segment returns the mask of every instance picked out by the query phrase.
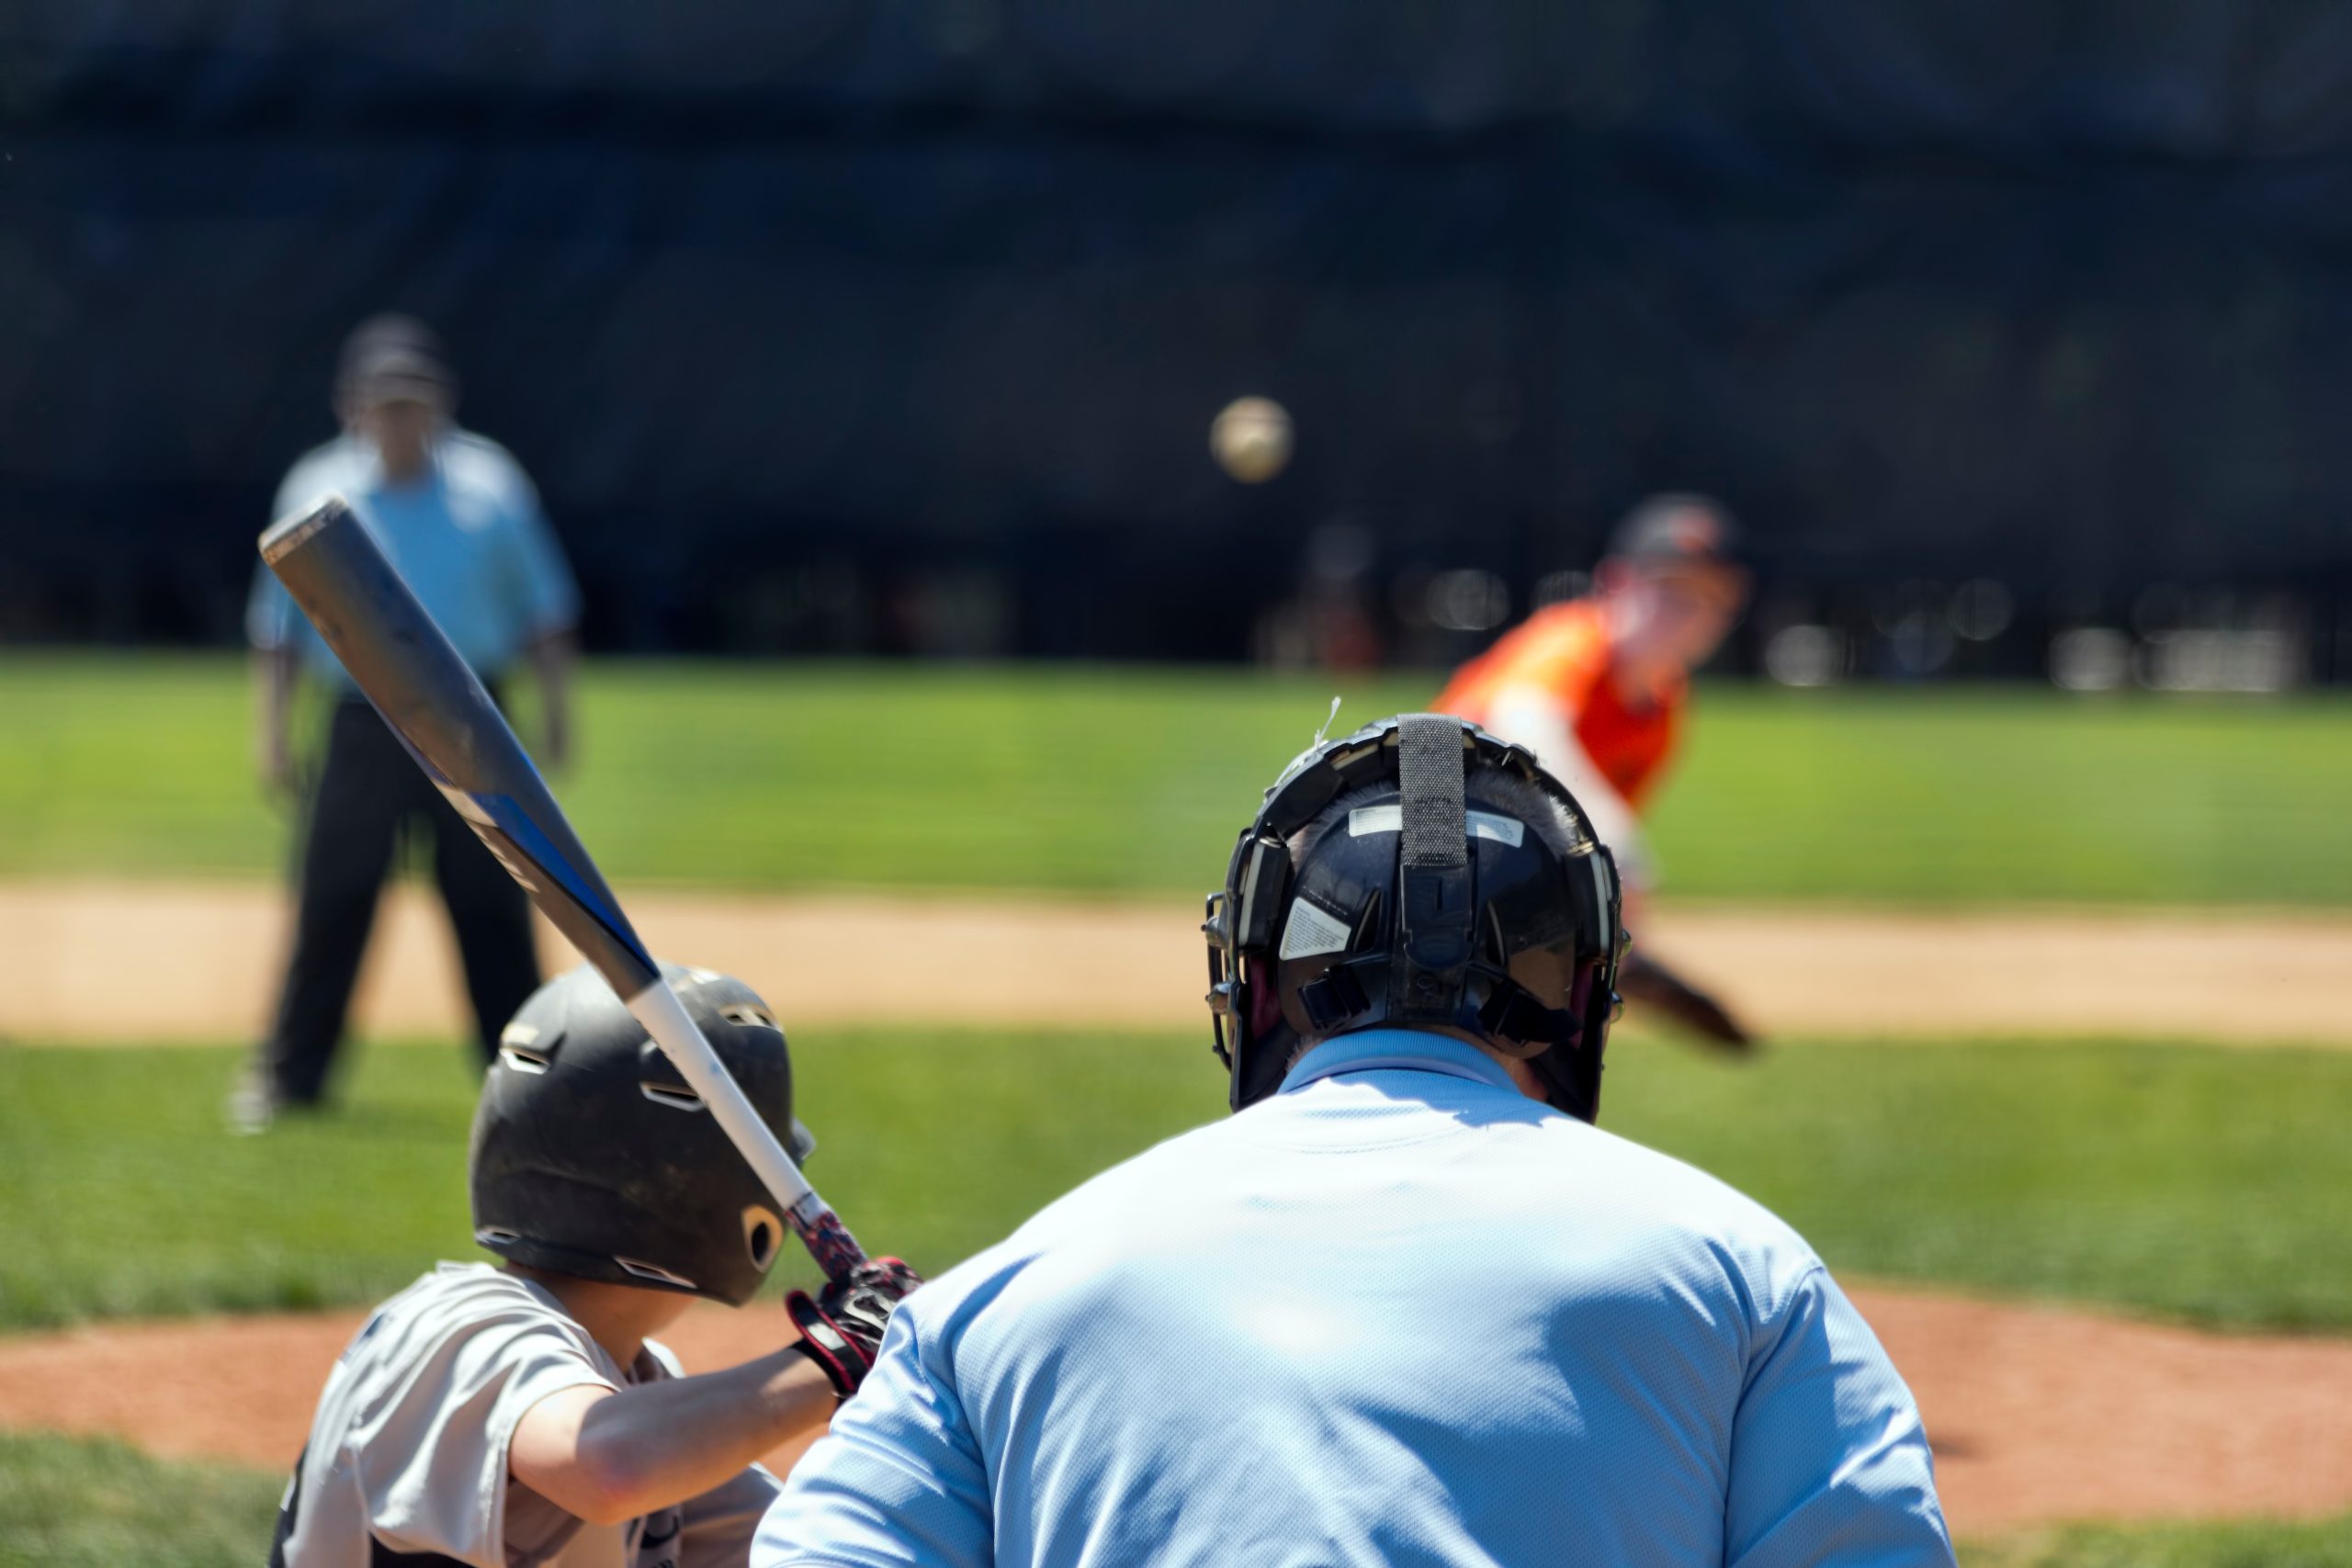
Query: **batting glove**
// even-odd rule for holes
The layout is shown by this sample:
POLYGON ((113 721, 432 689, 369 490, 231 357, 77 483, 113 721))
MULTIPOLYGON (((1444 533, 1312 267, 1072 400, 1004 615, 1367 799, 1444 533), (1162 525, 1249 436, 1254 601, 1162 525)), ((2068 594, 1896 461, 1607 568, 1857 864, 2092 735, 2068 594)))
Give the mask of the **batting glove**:
POLYGON ((842 1401, 854 1393, 874 1363, 890 1315, 899 1302, 923 1281, 901 1258, 888 1257, 863 1261, 843 1280, 830 1281, 814 1298, 803 1290, 786 1295, 785 1306, 803 1337, 797 1348, 823 1371, 842 1401))

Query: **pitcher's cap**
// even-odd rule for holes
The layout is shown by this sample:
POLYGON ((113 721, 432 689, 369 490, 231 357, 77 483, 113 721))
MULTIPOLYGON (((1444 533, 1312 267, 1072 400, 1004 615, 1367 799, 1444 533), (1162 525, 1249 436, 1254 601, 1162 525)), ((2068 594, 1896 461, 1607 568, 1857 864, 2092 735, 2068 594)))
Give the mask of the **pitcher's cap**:
POLYGON ((1679 562, 1716 562, 1737 566, 1742 560, 1739 529, 1728 512, 1712 498, 1693 493, 1664 493, 1644 500, 1630 512, 1611 534, 1608 554, 1618 558, 1659 565, 1679 562))

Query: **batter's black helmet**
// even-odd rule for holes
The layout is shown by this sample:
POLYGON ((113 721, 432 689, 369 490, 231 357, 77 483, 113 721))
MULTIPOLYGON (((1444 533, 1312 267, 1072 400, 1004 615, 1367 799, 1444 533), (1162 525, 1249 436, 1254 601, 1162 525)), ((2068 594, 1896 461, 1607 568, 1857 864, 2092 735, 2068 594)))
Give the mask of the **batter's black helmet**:
MULTIPOLYGON (((515 1262, 585 1279, 694 1293, 737 1305, 751 1299, 774 1262, 787 1230, 771 1195, 696 1094, 597 973, 584 964, 542 986, 507 1024, 485 1084, 472 1134, 469 1169, 477 1243, 515 1262)), ((786 1040, 770 1010, 752 987, 730 976, 664 964, 662 972, 750 1102, 800 1161, 814 1144, 793 1115, 791 1073, 786 1040)))
POLYGON ((1298 1042, 1386 1024, 1456 1027, 1534 1066, 1556 1108, 1590 1122, 1597 1115, 1602 1049, 1616 1007, 1615 978, 1624 945, 1614 863, 1571 795, 1525 751, 1453 716, 1422 714, 1386 719, 1307 750, 1284 772, 1238 842, 1224 890, 1208 897, 1207 932, 1216 1050, 1231 1073, 1230 1103, 1236 1111, 1276 1090, 1298 1042))

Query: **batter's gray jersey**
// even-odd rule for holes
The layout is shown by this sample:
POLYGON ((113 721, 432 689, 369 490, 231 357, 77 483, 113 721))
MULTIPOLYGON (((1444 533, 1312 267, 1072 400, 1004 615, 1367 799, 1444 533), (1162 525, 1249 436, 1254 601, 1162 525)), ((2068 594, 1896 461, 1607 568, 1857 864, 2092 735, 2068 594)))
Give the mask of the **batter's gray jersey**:
POLYGON ((633 1366, 624 1371, 542 1287, 482 1264, 445 1263, 377 1310, 331 1373, 282 1508, 269 1568, 368 1568, 392 1562, 473 1564, 478 1568, 718 1568, 744 1563, 758 1520, 779 1486, 758 1466, 685 1505, 618 1526, 590 1526, 510 1478, 507 1449, 522 1414, 555 1392, 583 1384, 615 1389, 680 1374, 674 1357, 650 1340, 633 1366))

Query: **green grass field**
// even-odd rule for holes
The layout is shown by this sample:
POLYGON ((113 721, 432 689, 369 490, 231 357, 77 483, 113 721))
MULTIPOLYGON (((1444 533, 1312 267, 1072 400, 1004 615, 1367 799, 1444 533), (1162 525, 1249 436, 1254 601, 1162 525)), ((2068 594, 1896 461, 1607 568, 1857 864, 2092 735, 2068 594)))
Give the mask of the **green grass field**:
MULTIPOLYGON (((1710 1168, 1790 1217, 1844 1274, 2071 1302, 2224 1327, 2352 1331, 2352 1264, 2338 1214, 2352 1160, 2335 1108, 2352 1100, 2352 1052, 2235 1051, 2154 1041, 1784 1043, 1747 1067, 1633 1035, 1613 1054, 1604 1124, 1710 1168)), ((756 887, 897 886, 1108 894, 1198 892, 1217 876, 1242 814, 1319 721, 1334 683, 1227 671, 774 664, 597 664, 583 682, 583 757, 557 787, 616 883, 756 887)), ((2324 906, 2352 902, 2352 843, 2335 806, 2352 764, 2352 708, 2334 696, 2266 702, 2072 699, 2036 690, 1781 691, 1708 689, 1655 831, 1676 895, 1952 904, 2023 901, 2324 906)), ((438 1256, 470 1256, 462 1165, 474 1081, 455 1048, 378 1048, 362 1055, 340 1114, 237 1141, 218 1122, 239 1054, 222 1050, 0 1048, 0 1332, 104 1317, 357 1304, 395 1290, 438 1256)), ((934 1270, 984 1245, 1083 1177, 1167 1134, 1222 1114, 1222 1087, 1201 1034, 809 1030, 795 1036, 805 1111, 822 1138, 813 1174, 865 1237, 934 1270)), ((287 834, 251 784, 243 667, 232 659, 0 656, 0 875, 275 874, 287 834)), ((0 1434, 0 1563, 243 1563, 256 1558, 281 1478, 153 1461, 114 1446, 0 1434)), ((1982 1545, 1963 1556, 1984 1568, 2352 1568, 2352 1519, 2320 1524, 2071 1530, 1982 1545)), ((1343 726, 1426 700, 1429 681, 1347 685, 1343 726)))
MULTIPOLYGON (((1192 892, 1212 881, 1257 794, 1315 729, 1334 690, 1346 692, 1343 726, 1428 700, 1433 682, 1406 675, 1369 683, 1159 669, 776 664, 600 663, 583 681, 582 758, 558 789, 615 880, 765 887, 866 886, 1192 892)), ((1659 805, 1655 833, 1673 892, 1690 897, 1951 902, 2023 900, 2333 904, 2352 901, 2352 836, 2338 825, 2339 781, 2352 774, 2352 707, 2335 695, 2278 701, 2085 700, 2028 688, 1876 688, 1810 693, 1721 685, 1702 694, 1685 761, 1659 805)), ((0 656, 1 874, 268 874, 284 862, 284 827, 261 803, 250 775, 243 666, 227 658, 0 656)))
POLYGON ((159 1461, 120 1443, 0 1432, 0 1568, 249 1568, 266 1556, 284 1478, 230 1466, 159 1461))
MULTIPOLYGON (((1842 1272, 2094 1303, 2185 1320, 2245 1327, 2352 1329, 2352 1254, 2341 1243, 2341 1194, 2352 1179, 2339 1107, 2352 1100, 2352 1055, 2117 1043, 1788 1044, 1747 1068, 1658 1041, 1628 1038, 1614 1055, 1605 1122, 1716 1172, 1788 1216, 1842 1272)), ((367 1055, 346 1113, 254 1140, 227 1139, 215 1119, 236 1057, 223 1049, 0 1051, 0 1328, 79 1318, 361 1303, 395 1290, 438 1256, 470 1256, 462 1171, 470 1089, 455 1051, 381 1048, 367 1055)), ((1191 1034, 1116 1035, 808 1032, 796 1051, 806 1111, 823 1142, 812 1173, 865 1237, 934 1270, 985 1245, 1083 1177, 1173 1132, 1222 1114, 1222 1084, 1201 1040, 1191 1034)))
MULTIPOLYGON (((121 1444, 37 1435, 0 1436, 0 1568, 113 1568, 134 1562, 144 1568, 246 1568, 263 1555, 284 1477, 225 1466, 158 1461, 121 1444)), ((2352 1568, 2352 1518, 2304 1524, 2263 1523, 2124 1528, 2078 1528, 1979 1544, 1963 1543, 1960 1557, 1967 1568, 2352 1568)))
POLYGON ((1960 1556, 1966 1568, 2352 1568, 2352 1517, 2318 1521, 2142 1526, 2084 1526, 2004 1541, 1962 1544, 1960 1556))

